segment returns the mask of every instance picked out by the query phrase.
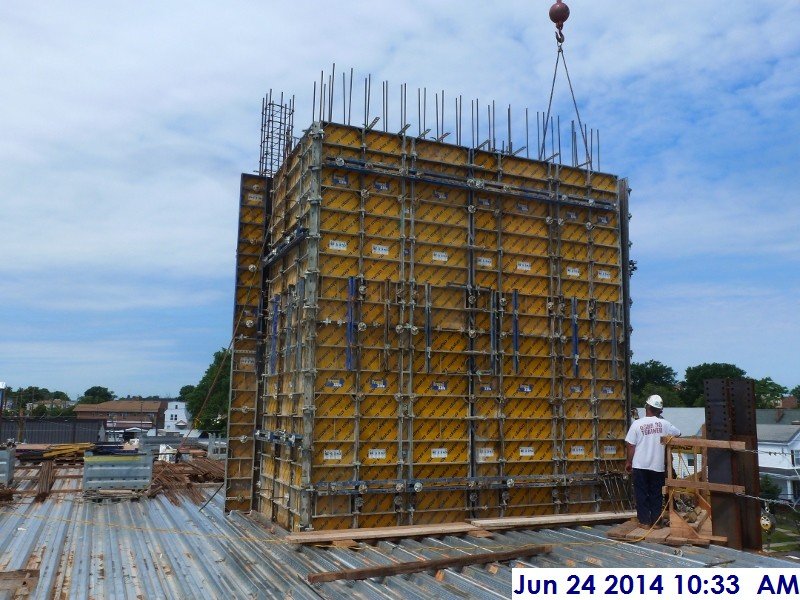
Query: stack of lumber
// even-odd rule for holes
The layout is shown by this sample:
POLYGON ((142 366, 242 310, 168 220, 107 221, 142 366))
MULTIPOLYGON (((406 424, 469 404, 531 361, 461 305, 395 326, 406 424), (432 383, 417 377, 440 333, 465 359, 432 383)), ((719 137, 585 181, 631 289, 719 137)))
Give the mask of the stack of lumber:
POLYGON ((151 485, 146 494, 148 497, 152 498, 159 494, 163 494, 175 505, 180 505, 180 496, 188 497, 192 502, 199 505, 206 500, 198 484, 220 482, 224 481, 224 465, 218 461, 202 458, 196 458, 187 462, 171 463, 163 461, 155 461, 153 468, 153 479, 151 485))
POLYGON ((16 458, 22 462, 39 462, 52 459, 71 460, 82 460, 85 451, 93 449, 94 444, 90 443, 75 443, 73 444, 18 444, 16 447, 16 458))

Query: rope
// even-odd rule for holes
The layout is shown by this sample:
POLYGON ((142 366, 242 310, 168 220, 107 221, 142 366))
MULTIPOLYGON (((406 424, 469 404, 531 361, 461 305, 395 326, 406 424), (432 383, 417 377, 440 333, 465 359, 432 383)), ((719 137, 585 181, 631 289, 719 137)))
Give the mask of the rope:
POLYGON ((547 132, 550 118, 559 62, 563 63, 571 96, 577 119, 579 128, 584 145, 586 163, 591 167, 590 153, 586 136, 573 87, 569 73, 562 44, 560 41, 557 45, 557 53, 555 65, 544 126, 542 143, 538 159, 543 160, 545 155, 546 147, 547 132))
POLYGON ((544 151, 545 153, 546 142, 552 104, 554 93, 557 74, 559 61, 559 58, 563 52, 561 44, 559 43, 551 88, 546 116, 544 123, 542 143, 539 155, 539 159, 542 160, 545 156, 544 151))
MULTIPOLYGON (((581 135, 584 143, 585 155, 586 161, 590 163, 590 160, 588 144, 579 111, 570 76, 561 44, 559 44, 559 51, 563 64, 575 110, 581 135)), ((591 163, 590 165, 589 164, 591 170, 591 163)))

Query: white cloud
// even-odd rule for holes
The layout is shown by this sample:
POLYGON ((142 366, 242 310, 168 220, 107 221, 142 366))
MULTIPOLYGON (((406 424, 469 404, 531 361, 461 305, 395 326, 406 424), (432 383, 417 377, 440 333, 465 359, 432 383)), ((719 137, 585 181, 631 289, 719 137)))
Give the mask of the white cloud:
MULTIPOLYGON (((397 100, 400 82, 409 82, 412 118, 416 120, 416 85, 428 86, 430 124, 435 90, 447 89, 449 121, 456 93, 485 102, 496 99, 499 115, 513 103, 515 147, 521 146, 523 107, 545 108, 555 55, 552 25, 547 18, 548 2, 407 2, 197 3, 171 4, 144 2, 125 7, 65 2, 34 12, 26 2, 5 2, 0 10, 0 71, 4 92, 0 122, 1 290, 14 310, 0 315, 0 327, 9 332, 25 306, 69 316, 77 329, 97 311, 137 314, 186 304, 200 321, 206 309, 229 316, 232 281, 239 173, 256 168, 260 97, 269 87, 297 94, 297 129, 311 120, 311 82, 335 60, 339 72, 355 65, 358 77, 373 71, 373 106, 379 106, 380 80, 390 79, 390 128, 399 128, 397 100)), ((788 3, 776 10, 742 0, 719 5, 714 3, 571 0, 565 48, 583 117, 603 134, 603 168, 631 177, 634 255, 640 262, 639 281, 656 282, 667 271, 677 284, 695 284, 668 265, 684 261, 704 262, 709 273, 717 272, 718 261, 761 261, 763 273, 797 273, 799 215, 794 191, 796 140, 800 132, 800 39, 789 25, 800 19, 800 4, 788 3)), ((684 332, 689 347, 705 343, 703 323, 686 297, 670 297, 661 308, 672 317, 697 323, 684 332)), ((735 325, 741 310, 756 311, 758 303, 722 299, 712 321, 721 328, 735 325)), ((108 377, 140 367, 140 380, 151 379, 144 349, 134 360, 108 359, 108 377)), ((158 339, 174 340, 176 356, 197 347, 196 339, 161 324, 158 339)), ((657 339, 669 334, 668 327, 635 309, 635 325, 657 339)), ((769 305, 790 306, 797 292, 771 284, 769 305)), ((572 111, 563 76, 556 97, 556 109, 568 119, 572 111)), ((752 344, 731 339, 724 352, 752 356, 752 344)), ((230 332, 219 325, 204 344, 213 351, 230 332)), ((161 380, 143 385, 174 387, 178 377, 162 371, 161 380)), ((767 347, 774 348, 786 338, 768 327, 767 347)), ((14 362, 34 383, 42 373, 14 362)), ((196 380, 209 361, 193 357, 196 380)), ((36 340, 51 335, 43 326, 35 331, 36 340)), ((787 363, 776 351, 761 354, 787 363)), ((54 354, 50 372, 61 372, 54 354)), ((353 97, 363 94, 357 78, 353 97)))

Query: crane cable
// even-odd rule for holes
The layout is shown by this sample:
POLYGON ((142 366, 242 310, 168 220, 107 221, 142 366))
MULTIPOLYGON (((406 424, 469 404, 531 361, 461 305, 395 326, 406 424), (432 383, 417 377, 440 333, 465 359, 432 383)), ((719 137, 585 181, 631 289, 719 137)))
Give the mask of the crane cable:
POLYGON ((564 36, 562 31, 564 23, 570 15, 569 7, 560 0, 550 7, 549 15, 556 27, 557 53, 546 115, 544 122, 542 145, 539 153, 540 159, 544 159, 546 144, 547 132, 552 106, 558 70, 559 62, 563 63, 564 69, 577 119, 579 128, 585 151, 586 164, 591 168, 591 161, 588 142, 581 118, 563 49, 564 36))

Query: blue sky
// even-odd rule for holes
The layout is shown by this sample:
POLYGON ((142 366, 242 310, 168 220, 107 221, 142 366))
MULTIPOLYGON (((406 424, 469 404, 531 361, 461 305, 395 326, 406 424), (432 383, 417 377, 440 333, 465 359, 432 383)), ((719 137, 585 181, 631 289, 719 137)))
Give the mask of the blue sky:
MULTIPOLYGON (((387 78, 397 95, 400 82, 472 97, 534 111, 545 108, 556 50, 546 1, 528 2, 224 2, 141 2, 123 7, 86 2, 55 2, 34 11, 27 2, 5 1, 0 8, 0 79, 3 83, 0 117, 0 199, 3 223, 0 249, 0 378, 15 386, 39 385, 77 395, 92 385, 105 385, 119 394, 173 394, 202 375, 214 351, 227 344, 231 328, 238 183, 240 173, 257 167, 261 95, 270 88, 297 94, 299 127, 311 118, 311 83, 332 63, 373 75, 373 91, 387 78)), ((800 383, 797 341, 800 337, 800 191, 796 183, 800 128, 800 4, 772 6, 741 0, 721 3, 571 0, 565 47, 583 118, 602 132, 602 169, 630 177, 633 255, 639 267, 633 278, 634 360, 658 359, 679 370, 704 361, 734 362, 756 377, 769 376, 790 387, 800 383)), ((555 100, 558 113, 572 117, 563 79, 555 100)), ((514 138, 525 136, 517 121, 514 138)))

